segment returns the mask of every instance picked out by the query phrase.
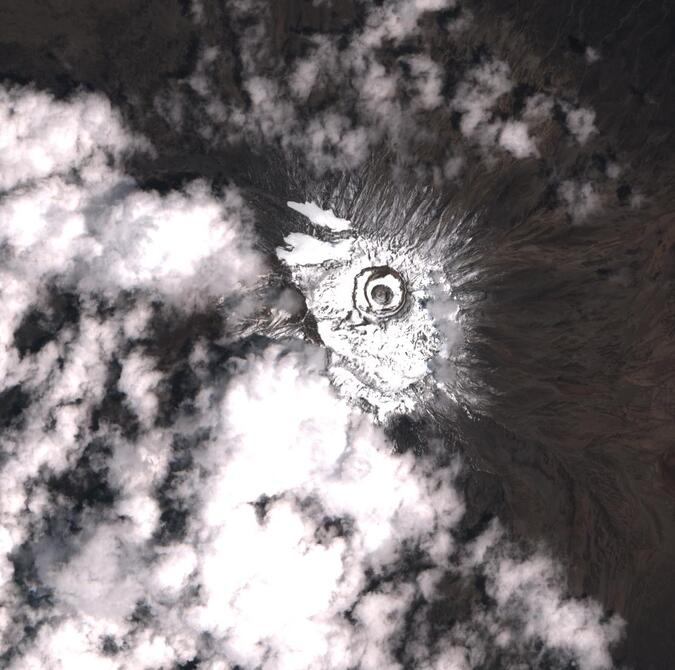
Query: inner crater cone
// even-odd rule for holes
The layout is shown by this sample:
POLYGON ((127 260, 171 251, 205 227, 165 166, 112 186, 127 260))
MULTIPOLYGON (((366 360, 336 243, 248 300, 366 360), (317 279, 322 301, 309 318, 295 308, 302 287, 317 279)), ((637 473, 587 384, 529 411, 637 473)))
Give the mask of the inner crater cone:
POLYGON ((354 305, 364 317, 370 317, 379 320, 387 319, 399 313, 406 303, 407 291, 405 282, 400 273, 388 266, 376 266, 363 269, 356 277, 354 282, 353 301, 354 305))
POLYGON ((378 304, 382 306, 386 306, 391 302, 394 297, 393 291, 387 286, 382 284, 379 284, 372 288, 371 293, 371 299, 378 304))

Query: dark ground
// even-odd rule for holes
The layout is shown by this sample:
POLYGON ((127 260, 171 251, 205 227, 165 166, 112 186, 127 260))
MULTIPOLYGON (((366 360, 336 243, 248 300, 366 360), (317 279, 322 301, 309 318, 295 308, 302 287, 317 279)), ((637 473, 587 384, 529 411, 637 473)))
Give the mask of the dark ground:
MULTIPOLYGON (((675 668, 675 194, 672 187, 675 170, 675 11, 666 1, 535 1, 527 3, 495 0, 476 5, 470 39, 506 55, 516 78, 534 86, 549 85, 584 101, 596 111, 599 133, 584 157, 568 154, 553 136, 550 168, 563 174, 590 173, 611 158, 629 166, 620 179, 602 227, 561 233, 553 216, 550 235, 533 254, 527 244, 536 238, 526 225, 522 236, 496 235, 482 258, 483 267, 497 269, 505 256, 512 258, 509 274, 485 285, 487 300, 474 324, 481 343, 474 351, 482 377, 496 391, 487 417, 459 428, 466 437, 465 457, 471 467, 464 486, 469 506, 466 525, 478 525, 487 514, 498 514, 517 537, 543 539, 568 566, 573 592, 597 597, 608 609, 620 612, 628 622, 627 637, 616 659, 640 670, 675 668), (587 44, 600 49, 602 60, 591 70, 582 57, 587 44), (631 191, 646 195, 646 205, 634 211, 625 206, 631 191)), ((70 0, 8 0, 0 6, 0 77, 11 82, 34 83, 63 97, 81 88, 105 93, 122 111, 129 125, 149 137, 159 152, 151 164, 135 165, 136 177, 153 185, 194 175, 223 180, 233 172, 230 153, 211 147, 187 127, 178 133, 158 115, 152 103, 156 94, 193 72, 205 33, 226 52, 217 82, 230 96, 239 97, 236 35, 220 2, 204 3, 208 19, 200 29, 191 21, 188 1, 70 0)), ((280 54, 296 50, 306 32, 349 30, 360 14, 349 0, 315 8, 309 1, 281 0, 274 4, 274 41, 280 54)), ((526 169, 508 177, 510 188, 537 191, 538 171, 526 169)), ((520 211, 513 199, 514 219, 520 211)))

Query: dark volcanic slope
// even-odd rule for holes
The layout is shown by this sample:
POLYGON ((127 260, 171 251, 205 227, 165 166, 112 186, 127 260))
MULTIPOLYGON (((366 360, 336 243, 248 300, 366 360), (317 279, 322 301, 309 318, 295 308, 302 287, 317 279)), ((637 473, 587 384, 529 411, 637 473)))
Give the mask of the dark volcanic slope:
MULTIPOLYGON (((495 118, 508 119, 521 114, 526 99, 540 91, 557 99, 538 136, 540 154, 518 162, 502 155, 487 170, 476 147, 467 150, 468 168, 455 181, 434 180, 444 217, 479 216, 474 228, 451 228, 473 238, 454 257, 479 273, 457 284, 467 298, 467 351, 458 381, 480 397, 478 419, 460 413, 453 419, 468 468, 464 476, 468 535, 495 514, 524 542, 545 541, 568 568, 574 594, 592 595, 627 620, 627 635, 617 658, 638 669, 671 669, 675 655, 675 413, 675 169, 674 12, 663 2, 512 2, 495 0, 462 7, 424 25, 424 37, 446 73, 441 94, 450 101, 468 67, 487 55, 509 63, 515 87, 499 99, 495 118), (592 182, 602 207, 588 224, 578 225, 563 196, 562 184, 592 182), (570 142, 566 101, 594 109, 597 131, 582 147, 570 142), (439 26, 471 12, 473 19, 460 37, 451 39, 439 26)), ((245 140, 226 142, 202 129, 218 123, 202 114, 203 101, 185 81, 199 68, 205 46, 218 45, 221 51, 203 74, 221 102, 250 106, 240 42, 243 27, 220 2, 204 0, 202 23, 195 23, 189 1, 110 2, 14 0, 0 6, 0 74, 7 82, 31 83, 65 97, 81 89, 103 92, 122 112, 129 126, 148 137, 158 153, 136 158, 128 168, 143 186, 165 190, 198 176, 220 183, 235 179, 260 212, 259 225, 269 247, 279 243, 282 232, 264 224, 286 198, 316 194, 339 204, 339 215, 359 221, 359 210, 352 190, 326 187, 284 150, 288 165, 260 161, 245 140), (172 110, 180 107, 180 123, 171 122, 172 110)), ((359 3, 284 0, 272 4, 267 36, 271 74, 308 49, 308 40, 320 33, 344 38, 360 27, 365 11, 359 3)), ((445 157, 445 143, 463 143, 460 111, 428 114, 428 135, 412 133, 387 155, 402 171, 421 165, 421 186, 434 182, 433 166, 445 157)), ((72 320, 72 299, 54 294, 52 315, 26 318, 15 337, 27 351, 72 320)), ((195 335, 215 336, 218 327, 207 317, 178 331, 159 354, 180 359, 181 344, 195 335)), ((0 423, 9 426, 26 400, 15 387, 0 396, 0 423)), ((302 112, 307 119, 333 103, 337 92, 328 88, 309 97, 302 112)), ((420 435, 415 417, 408 417, 390 430, 404 447, 420 435)), ((189 374, 175 373, 175 395, 191 394, 189 374)), ((393 68, 406 53, 404 46, 381 54, 393 68)), ((384 201, 392 194, 368 176, 366 185, 384 201)), ((121 412, 109 398, 102 412, 121 412)), ((406 189, 416 178, 406 172, 406 189)))

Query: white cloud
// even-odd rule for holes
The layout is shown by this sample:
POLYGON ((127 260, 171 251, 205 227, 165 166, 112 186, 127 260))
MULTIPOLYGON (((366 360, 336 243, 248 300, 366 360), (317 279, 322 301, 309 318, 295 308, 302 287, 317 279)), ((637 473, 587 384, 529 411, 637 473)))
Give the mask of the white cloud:
POLYGON ((600 208, 600 198, 594 189, 592 184, 588 182, 584 183, 580 183, 572 180, 568 180, 561 183, 559 189, 559 193, 562 198, 571 217, 574 223, 581 223, 600 208))
POLYGON ((241 57, 244 67, 244 86, 251 100, 251 109, 247 113, 229 104, 212 106, 212 120, 221 125, 225 122, 229 141, 241 138, 279 142, 284 149, 293 149, 303 153, 319 172, 338 167, 355 167, 363 164, 374 147, 384 139, 403 152, 408 143, 424 129, 417 115, 442 107, 442 67, 424 53, 403 57, 400 62, 408 67, 408 75, 404 81, 398 68, 384 66, 376 52, 387 41, 399 42, 419 32, 424 14, 454 7, 453 0, 398 0, 367 8, 363 28, 353 35, 346 47, 333 36, 314 36, 308 54, 284 67, 279 64, 272 76, 265 64, 268 55, 263 19, 270 8, 263 3, 245 2, 231 3, 236 19, 242 23, 241 57), (324 112, 308 116, 303 108, 313 91, 320 93, 326 90, 338 90, 341 96, 324 112), (409 102, 401 103, 404 88, 409 102))
POLYGON ((80 281, 83 286, 105 290, 110 283, 116 290, 142 288, 159 291, 180 301, 199 302, 202 297, 229 294, 246 284, 254 284, 262 269, 260 258, 250 249, 252 240, 242 220, 250 220, 240 196, 233 190, 227 190, 222 198, 213 197, 204 183, 192 183, 183 191, 161 196, 155 193, 135 192, 110 207, 89 229, 100 246, 90 263, 91 273, 80 281))
MULTIPOLYGON (((88 662, 106 667, 107 661, 100 652, 101 636, 113 634, 124 648, 115 659, 119 667, 134 667, 158 653, 163 662, 174 662, 194 652, 204 632, 215 636, 214 658, 251 667, 262 663, 266 648, 274 654, 274 667, 351 667, 359 658, 380 659, 395 621, 377 631, 372 620, 383 607, 404 613, 405 600, 374 594, 360 599, 368 568, 381 572, 398 559, 402 539, 415 542, 441 563, 449 548, 444 530, 452 527, 461 515, 462 504, 451 485, 453 473, 447 470, 430 471, 411 456, 393 457, 382 433, 336 397, 324 372, 321 352, 309 350, 295 353, 273 346, 261 357, 252 358, 230 384, 224 397, 200 419, 213 428, 213 438, 200 450, 199 463, 204 473, 190 484, 198 500, 186 542, 161 548, 154 560, 147 544, 149 534, 136 532, 133 519, 112 523, 92 518, 64 561, 44 544, 38 555, 39 577, 55 591, 55 618, 44 628, 33 646, 10 667, 31 667, 37 658, 48 667, 68 667, 64 644, 88 662), (141 599, 159 616, 151 622, 152 637, 137 635, 129 619, 141 599), (354 616, 366 627, 352 629, 341 613, 358 601, 354 616), (266 495, 272 499, 262 520, 253 504, 266 495), (201 585, 197 600, 185 599, 186 590, 201 585), (345 533, 324 524, 328 518, 349 530, 345 533)), ((144 446, 119 444, 113 456, 113 479, 121 494, 117 515, 128 509, 123 502, 153 481, 145 465, 130 463, 127 457, 144 446)), ((413 594, 413 583, 396 588, 413 594)))
POLYGON ((197 24, 201 24, 204 19, 204 9, 202 0, 192 0, 191 5, 191 11, 193 19, 197 24))
MULTIPOLYGON (((159 547, 151 539, 160 522, 153 493, 168 471, 171 450, 170 435, 160 428, 146 427, 143 438, 134 444, 114 435, 108 477, 118 494, 109 512, 82 517, 84 528, 77 538, 50 539, 36 546, 39 578, 54 591, 54 604, 36 639, 15 657, 10 668, 53 667, 143 667, 147 663, 169 664, 200 656, 208 667, 230 666, 284 668, 399 667, 392 653, 413 600, 436 601, 436 582, 448 570, 455 547, 451 532, 463 515, 463 503, 454 486, 455 468, 441 468, 414 454, 395 455, 381 430, 335 395, 325 370, 324 355, 318 348, 272 346, 242 362, 221 396, 217 385, 204 387, 200 413, 180 429, 208 431, 210 437, 192 450, 195 461, 172 495, 188 504, 189 516, 184 539, 159 547), (395 573, 405 547, 417 546, 435 569, 395 573), (140 630, 131 620, 141 601, 150 616, 140 630), (380 587, 367 591, 370 573, 386 578, 380 587), (118 650, 113 657, 101 651, 106 635, 118 650)), ((548 648, 577 659, 580 669, 597 670, 607 667, 608 647, 621 631, 618 619, 602 625, 598 605, 564 599, 555 567, 540 556, 516 560, 498 533, 490 534, 465 569, 485 571, 497 607, 449 631, 447 640, 435 648, 426 648, 415 635, 406 645, 420 667, 477 667, 463 660, 485 657, 489 645, 502 644, 525 658, 529 639, 542 641, 548 648), (493 641, 495 626, 482 630, 488 619, 511 637, 493 641), (482 629, 480 641, 469 631, 482 629)), ((140 396, 127 398, 133 409, 141 414, 148 400, 140 396)), ((10 586, 4 602, 11 607, 21 607, 10 586)), ((135 366, 142 371, 151 367, 136 355, 135 366)), ((81 431, 87 416, 77 417, 81 431)))
POLYGON ((115 293, 128 288, 158 292, 180 304, 189 306, 235 291, 245 283, 253 283, 263 268, 259 256, 252 250, 251 219, 239 195, 230 188, 220 198, 211 194, 206 184, 194 182, 183 191, 162 195, 141 191, 117 169, 106 166, 105 152, 119 153, 133 145, 133 139, 122 128, 110 107, 97 97, 82 96, 69 103, 51 101, 47 94, 37 94, 28 89, 1 90, 0 113, 13 120, 5 132, 6 150, 0 159, 0 172, 5 174, 3 185, 16 187, 0 201, 0 239, 10 253, 4 270, 7 275, 3 287, 6 322, 14 326, 35 296, 39 284, 56 275, 61 283, 87 290, 115 293), (80 170, 80 180, 71 179, 69 170, 80 170), (47 157, 37 161, 35 146, 47 157))
POLYGON ((296 97, 303 101, 308 98, 319 74, 319 63, 315 60, 305 60, 298 63, 295 70, 292 74, 289 83, 291 93, 296 97))
MULTIPOLYGON (((247 282, 256 282, 261 265, 247 228, 250 218, 238 195, 230 190, 219 199, 202 184, 192 184, 184 192, 165 195, 141 192, 120 170, 119 161, 126 150, 146 144, 131 137, 107 102, 98 96, 81 95, 68 102, 54 101, 49 95, 28 89, 0 89, 0 114, 4 119, 0 173, 1 187, 8 189, 0 203, 0 242, 4 248, 0 342, 0 389, 21 388, 28 404, 19 423, 3 435, 2 448, 7 457, 0 472, 3 489, 0 514, 6 532, 2 560, 6 570, 8 555, 27 539, 31 523, 50 510, 45 488, 27 486, 47 472, 57 476, 75 465, 90 437, 92 412, 103 399, 112 358, 125 359, 119 350, 128 335, 139 337, 149 320, 149 308, 143 300, 122 319, 103 319, 90 292, 103 293, 114 301, 122 289, 140 291, 188 309, 209 299, 233 293, 247 282), (47 284, 78 293, 79 323, 61 329, 33 355, 21 355, 14 343, 14 332, 31 308, 48 309, 44 303, 47 284)), ((142 466, 145 479, 132 485, 128 476, 118 475, 118 482, 130 485, 118 508, 137 528, 136 535, 148 538, 160 517, 153 496, 150 463, 123 443, 116 448, 116 458, 142 466)), ((152 425, 156 411, 154 389, 160 378, 150 362, 133 353, 124 360, 120 385, 146 429, 152 425)), ((99 555, 99 545, 118 531, 102 528, 92 534, 94 545, 82 545, 83 569, 99 555)), ((69 582, 53 577, 79 603, 91 590, 84 579, 69 582)), ((114 571, 107 573, 111 596, 124 594, 114 571)), ((168 455, 166 442, 151 458, 161 463, 168 455)), ((11 582, 3 587, 8 604, 13 601, 11 582)), ((134 585, 126 604, 141 588, 134 585)))
POLYGON ((419 97, 414 98, 413 104, 418 105, 421 109, 430 110, 437 108, 442 104, 443 98, 441 93, 443 84, 443 73, 441 67, 427 56, 412 56, 405 61, 409 65, 415 88, 417 89, 419 97))
MULTIPOLYGON (((446 66, 425 40, 433 13, 459 7, 454 0, 389 0, 364 7, 363 23, 348 35, 314 33, 306 38, 302 57, 280 59, 268 30, 274 19, 268 2, 232 0, 228 3, 234 27, 240 37, 236 46, 241 63, 242 97, 225 98, 212 83, 214 59, 224 45, 206 45, 188 85, 202 97, 203 104, 187 111, 195 116, 203 138, 214 143, 274 143, 284 151, 303 155, 316 172, 360 168, 377 149, 391 150, 405 165, 422 143, 435 147, 428 166, 411 169, 427 179, 432 172, 438 185, 448 155, 455 155, 454 134, 433 132, 432 128, 449 128, 453 112, 461 112, 460 131, 489 166, 505 151, 517 159, 540 156, 537 144, 538 125, 552 120, 553 105, 561 104, 569 131, 579 144, 584 144, 595 131, 594 112, 559 100, 553 93, 537 93, 526 99, 523 113, 509 112, 502 98, 514 89, 509 64, 495 55, 485 56, 479 64, 466 65, 451 99, 445 96, 446 66), (407 41, 405 55, 396 55, 395 49, 407 41), (415 54, 407 51, 415 44, 415 54)), ((181 126, 188 101, 173 88, 157 98, 156 106, 167 122, 181 126)), ((459 16, 446 24, 449 39, 461 39, 459 34, 472 20, 472 14, 461 8, 459 16)))
POLYGON ((19 87, 7 88, 0 86, 0 190, 9 190, 22 183, 64 171, 100 156, 102 152, 109 152, 115 156, 126 150, 148 145, 132 137, 124 128, 119 116, 112 108, 108 100, 101 95, 84 95, 69 102, 55 101, 49 94, 19 87))
POLYGON ((585 144, 590 137, 598 131, 594 124, 595 118, 595 111, 585 108, 568 108, 566 111, 566 118, 567 126, 570 132, 580 144, 585 144))
POLYGON ((553 110, 555 100, 547 95, 541 93, 537 93, 527 98, 525 105, 525 109, 523 113, 523 118, 529 121, 539 122, 550 118, 553 110))
POLYGON ((203 50, 199 57, 194 71, 187 81, 191 88, 196 92, 202 96, 207 96, 210 92, 210 88, 207 74, 209 66, 216 60, 219 54, 219 49, 216 47, 208 47, 203 50))
POLYGON ((451 104, 456 109, 462 112, 461 127, 462 133, 469 137, 479 137, 489 129, 489 123, 490 113, 497 100, 503 95, 511 90, 513 85, 510 79, 510 72, 507 64, 499 61, 487 61, 470 70, 458 86, 451 104))
POLYGON ((443 174, 447 179, 451 180, 456 178, 460 174, 465 162, 462 156, 453 156, 447 160, 443 168, 443 174))
POLYGON ((122 369, 118 385, 119 390, 126 394, 135 409, 139 419, 144 426, 150 427, 156 418, 158 401, 154 391, 163 376, 152 367, 152 361, 136 352, 132 352, 122 363, 122 369))
MULTIPOLYGON (((507 116, 500 106, 503 97, 514 89, 509 64, 495 57, 486 57, 477 65, 467 66, 450 100, 444 96, 445 67, 422 41, 426 15, 456 7, 454 0, 390 0, 365 8, 363 25, 346 39, 332 34, 314 34, 308 38, 304 55, 283 63, 271 47, 268 32, 270 5, 260 2, 229 2, 241 38, 239 42, 243 87, 251 103, 245 107, 235 101, 223 99, 207 80, 202 58, 195 72, 196 89, 204 98, 202 135, 210 141, 276 143, 285 151, 301 153, 318 173, 361 167, 379 146, 391 150, 405 161, 422 142, 446 149, 431 168, 440 177, 443 161, 458 152, 448 144, 451 139, 430 131, 430 120, 439 129, 450 124, 452 112, 461 112, 460 130, 489 165, 503 150, 518 159, 539 155, 534 126, 552 118, 553 105, 558 101, 553 95, 537 93, 526 100, 524 113, 507 116), (390 46, 398 46, 406 40, 417 43, 417 53, 392 57, 390 46), (310 98, 322 110, 307 114, 310 98)), ((570 132, 581 145, 595 132, 593 111, 562 102, 570 132)), ((167 94, 160 104, 164 118, 181 117, 176 104, 167 94)), ((472 17, 465 11, 447 28, 453 40, 472 17)))
POLYGON ((499 136, 499 144, 517 158, 524 158, 530 156, 537 156, 538 152, 534 143, 529 134, 526 123, 520 122, 510 121, 504 124, 499 136))
POLYGON ((468 138, 476 142, 486 151, 490 152, 495 145, 500 147, 519 159, 540 155, 526 122, 534 120, 541 114, 547 115, 548 110, 532 97, 527 102, 523 120, 513 120, 502 121, 494 117, 495 108, 500 98, 511 91, 513 86, 508 65, 502 61, 492 60, 484 62, 468 71, 457 87, 451 105, 456 110, 462 112, 460 127, 463 134, 468 138))
POLYGON ((594 47, 588 46, 585 51, 585 57, 586 61, 590 64, 596 62, 600 60, 601 56, 600 52, 594 47))

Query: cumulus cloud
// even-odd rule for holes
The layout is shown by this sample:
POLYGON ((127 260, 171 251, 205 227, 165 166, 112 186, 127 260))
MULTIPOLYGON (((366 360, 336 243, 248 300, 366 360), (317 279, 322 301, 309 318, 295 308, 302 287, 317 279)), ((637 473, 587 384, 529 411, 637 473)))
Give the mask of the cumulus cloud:
POLYGON ((538 155, 538 152, 530 136, 526 123, 511 121, 504 124, 499 135, 499 144, 517 158, 524 158, 533 155, 538 155))
POLYGON ((216 198, 204 183, 195 182, 182 191, 165 194, 139 191, 114 162, 110 167, 107 156, 117 160, 134 145, 135 139, 125 131, 108 104, 97 96, 79 96, 70 103, 53 101, 47 94, 16 88, 1 91, 0 113, 10 121, 3 129, 4 150, 0 156, 0 180, 9 189, 0 202, 0 242, 6 247, 3 267, 4 347, 20 319, 45 282, 55 279, 62 285, 84 291, 115 294, 122 290, 144 290, 159 293, 179 304, 192 305, 232 292, 244 283, 254 282, 262 267, 248 232, 251 218, 236 191, 229 189, 216 198))
MULTIPOLYGON (((430 127, 448 127, 455 122, 454 115, 460 114, 460 133, 488 164, 506 154, 518 159, 541 156, 537 143, 537 125, 552 118, 555 95, 539 92, 527 97, 523 111, 509 113, 501 104, 516 87, 507 61, 487 52, 479 62, 445 63, 426 41, 432 21, 452 9, 457 17, 445 21, 449 41, 457 42, 473 16, 452 0, 391 0, 363 7, 363 22, 349 34, 313 32, 303 38, 302 56, 279 58, 271 35, 274 13, 269 3, 258 0, 230 0, 226 5, 238 36, 237 59, 241 66, 241 96, 224 97, 215 83, 218 79, 218 64, 227 45, 205 44, 192 76, 184 81, 203 103, 195 107, 175 89, 165 91, 154 103, 162 116, 172 125, 183 125, 185 113, 194 114, 202 136, 210 142, 273 144, 304 157, 318 173, 360 167, 381 147, 394 153, 404 163, 412 158, 420 143, 434 148, 429 167, 416 165, 415 169, 428 177, 431 172, 440 181, 446 164, 459 155, 455 133, 433 133, 430 127), (451 92, 446 89, 449 81, 456 81, 451 92)), ((582 145, 595 131, 593 111, 561 101, 570 134, 582 145)))
POLYGON ((469 628, 482 634, 486 628, 496 634, 496 646, 506 651, 512 645, 521 652, 536 639, 542 641, 546 648, 554 650, 564 658, 573 659, 581 668, 613 668, 613 662, 608 649, 621 638, 623 624, 618 616, 604 617, 597 603, 590 600, 576 600, 565 598, 560 588, 560 566, 555 564, 549 556, 539 553, 524 556, 505 543, 504 532, 496 522, 492 522, 484 533, 467 547, 463 569, 470 571, 477 569, 486 577, 486 592, 493 600, 493 608, 482 610, 472 621, 461 623, 455 631, 467 636, 469 628), (515 622, 513 628, 502 627, 499 620, 515 622))
POLYGON ((220 635, 230 632, 229 642, 247 667, 259 665, 271 640, 279 668, 287 663, 292 667, 350 667, 370 647, 371 628, 350 630, 343 614, 356 603, 367 584, 366 571, 382 574, 400 557, 403 539, 420 546, 425 553, 442 559, 449 542, 447 532, 463 509, 451 485, 452 471, 425 472, 425 467, 411 458, 393 458, 381 433, 336 397, 316 360, 271 349, 229 388, 222 411, 227 418, 223 442, 205 456, 211 468, 218 467, 199 523, 202 534, 206 527, 212 540, 203 569, 212 575, 202 615, 209 629, 220 635), (259 518, 253 503, 266 500, 263 519, 259 518), (223 560, 233 566, 228 575, 221 575, 223 560), (232 556, 233 541, 241 550, 232 556), (229 455, 222 447, 236 445, 229 455), (367 499, 362 494, 367 488, 372 492, 367 499))
POLYGON ((524 119, 535 123, 550 118, 555 103, 554 99, 547 95, 542 93, 538 93, 531 96, 526 100, 523 115, 524 119))
POLYGON ((585 57, 586 61, 590 64, 594 63, 600 60, 601 56, 600 52, 594 47, 588 46, 585 51, 585 57))
MULTIPOLYGON (((83 529, 76 535, 34 534, 33 547, 39 580, 53 595, 37 636, 16 646, 9 668, 52 667, 138 667, 187 662, 198 657, 204 667, 333 668, 404 667, 395 650, 402 644, 405 655, 422 667, 478 667, 471 659, 488 659, 496 647, 526 659, 532 641, 589 670, 610 667, 608 649, 621 630, 618 618, 603 624, 598 605, 565 599, 556 567, 542 556, 517 559, 494 526, 468 550, 459 570, 484 572, 493 604, 448 629, 443 639, 425 646, 429 628, 422 615, 443 596, 437 586, 443 575, 457 570, 453 558, 458 548, 452 534, 464 511, 455 486, 456 465, 440 467, 427 458, 394 454, 381 429, 337 397, 326 374, 324 353, 310 347, 274 345, 241 361, 222 394, 218 384, 202 386, 199 414, 179 429, 187 434, 198 430, 208 437, 192 445, 191 463, 173 494, 187 505, 188 518, 183 534, 167 543, 155 540, 160 522, 153 493, 173 467, 170 437, 163 429, 144 426, 142 439, 132 443, 115 436, 104 466, 116 494, 109 510, 80 519, 83 529), (420 623, 412 635, 405 633, 405 622, 413 610, 420 623), (412 554, 418 567, 400 568, 412 554)), ((137 414, 147 411, 147 399, 138 395, 127 398, 137 414)), ((4 602, 21 612, 20 598, 8 585, 4 602)), ((143 377, 151 364, 136 354, 132 367, 143 377)))
POLYGON ((443 68, 422 50, 418 53, 400 57, 394 65, 381 61, 377 52, 386 44, 396 44, 419 35, 421 21, 425 15, 454 7, 453 0, 400 0, 367 7, 362 28, 351 36, 347 44, 340 44, 335 36, 320 34, 312 37, 306 54, 284 66, 280 63, 270 71, 269 45, 266 38, 265 21, 269 20, 269 4, 250 1, 229 3, 235 22, 241 25, 240 56, 243 67, 243 84, 251 106, 246 111, 231 102, 215 102, 203 81, 203 58, 195 73, 198 91, 208 100, 206 108, 215 127, 223 127, 228 140, 270 141, 279 143, 285 149, 303 153, 318 171, 363 165, 374 147, 385 141, 404 153, 412 138, 424 132, 424 126, 418 117, 442 106, 443 68), (324 106, 324 110, 308 115, 305 108, 312 94, 330 97, 331 104, 324 106))
POLYGON ((501 97, 509 93, 513 88, 509 68, 506 63, 496 60, 487 60, 468 71, 457 87, 450 106, 462 114, 460 125, 462 133, 468 138, 478 143, 483 150, 491 151, 494 146, 500 147, 519 159, 540 155, 527 123, 549 115, 552 104, 547 108, 543 102, 544 98, 532 96, 527 99, 523 120, 512 119, 505 121, 495 116, 495 108, 501 97))
MULTIPOLYGON (((14 397, 20 421, 10 423, 1 443, 6 457, 0 475, 5 493, 0 507, 4 536, 3 571, 9 570, 9 557, 27 538, 32 513, 39 518, 49 502, 43 490, 31 492, 28 484, 49 471, 55 477, 80 462, 94 408, 104 401, 112 362, 124 358, 120 349, 127 336, 138 336, 149 320, 147 303, 142 300, 121 320, 102 318, 97 307, 101 294, 114 301, 122 291, 138 292, 186 310, 235 291, 248 281, 255 282, 261 266, 243 222, 247 214, 237 193, 228 191, 219 199, 202 184, 193 184, 183 192, 162 195, 142 192, 121 171, 121 158, 131 147, 147 147, 126 131, 108 103, 98 96, 83 95, 65 103, 28 88, 1 89, 0 113, 5 120, 0 168, 5 193, 0 201, 0 243, 3 248, 2 287, 2 328, 0 332, 0 392, 14 397), (15 337, 26 318, 50 319, 50 294, 71 296, 73 320, 45 333, 45 340, 26 349, 15 337)), ((125 359, 120 380, 121 388, 136 405, 143 425, 153 423, 155 408, 151 396, 158 379, 150 364, 131 355, 125 359)), ((146 493, 134 499, 134 517, 152 508, 146 493)))
POLYGON ((0 87, 0 190, 8 190, 28 181, 43 178, 51 174, 64 172, 87 161, 102 157, 108 152, 115 156, 127 150, 148 145, 134 137, 124 128, 120 118, 105 97, 94 95, 81 96, 70 102, 56 101, 47 93, 16 87, 10 88, 0 87))
POLYGON ((594 124, 595 118, 595 111, 585 108, 581 108, 575 109, 565 105, 566 120, 569 131, 580 144, 585 144, 592 135, 598 131, 594 124))
POLYGON ((511 90, 513 85, 510 79, 508 64, 497 61, 487 61, 469 71, 462 82, 458 86, 451 105, 462 113, 461 128, 464 135, 471 137, 482 137, 485 143, 491 143, 493 135, 498 131, 494 124, 490 124, 490 111, 500 97, 511 90))
POLYGON ((592 184, 588 182, 582 183, 571 180, 567 180, 560 184, 559 193, 573 222, 578 223, 585 221, 588 217, 599 209, 600 205, 600 198, 594 189, 592 184))

